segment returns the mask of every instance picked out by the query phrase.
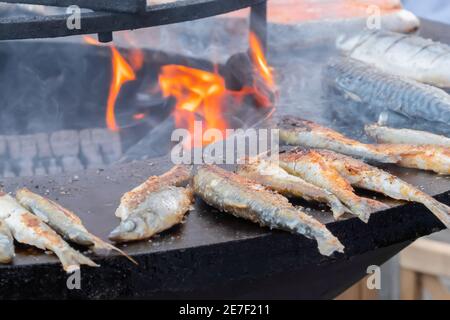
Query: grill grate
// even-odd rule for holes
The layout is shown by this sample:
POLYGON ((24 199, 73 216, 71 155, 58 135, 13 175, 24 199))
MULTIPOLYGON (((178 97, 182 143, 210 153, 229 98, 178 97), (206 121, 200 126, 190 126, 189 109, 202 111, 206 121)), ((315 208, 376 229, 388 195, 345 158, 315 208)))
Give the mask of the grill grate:
MULTIPOLYGON (((9 17, 0 19, 0 40, 8 40, 58 37, 98 33, 101 41, 108 42, 112 40, 112 32, 124 30, 131 30, 194 20, 222 14, 250 7, 252 11, 251 18, 251 29, 259 35, 264 43, 266 31, 267 0, 182 0, 150 5, 138 14, 130 14, 114 12, 81 12, 81 29, 69 29, 66 24, 70 15, 64 14, 24 17, 9 17)), ((107 3, 110 8, 123 2, 130 4, 135 0, 124 1, 120 0, 99 0, 94 3, 107 3)), ((56 0, 8 0, 14 2, 54 3, 56 0)), ((95 1, 89 0, 58 0, 60 4, 72 2, 82 4, 95 1)), ((90 7, 95 6, 91 3, 90 7)))
POLYGON ((1 1, 7 3, 24 4, 41 5, 63 7, 68 7, 74 5, 84 8, 102 11, 114 12, 131 13, 140 13, 145 11, 147 6, 146 4, 146 0, 3 0, 1 1))

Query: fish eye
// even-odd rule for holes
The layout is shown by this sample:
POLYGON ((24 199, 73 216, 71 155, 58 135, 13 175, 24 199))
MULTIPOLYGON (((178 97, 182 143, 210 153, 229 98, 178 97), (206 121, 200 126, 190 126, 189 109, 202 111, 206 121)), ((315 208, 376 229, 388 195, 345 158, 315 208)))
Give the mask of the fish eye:
POLYGON ((134 221, 130 220, 126 220, 123 224, 123 228, 125 232, 129 232, 133 231, 136 227, 136 223, 134 221))

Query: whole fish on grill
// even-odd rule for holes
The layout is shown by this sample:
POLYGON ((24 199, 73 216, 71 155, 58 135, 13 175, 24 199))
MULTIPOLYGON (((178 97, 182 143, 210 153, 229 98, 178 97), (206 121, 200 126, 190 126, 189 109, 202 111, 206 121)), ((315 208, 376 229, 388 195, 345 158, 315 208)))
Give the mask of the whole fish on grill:
POLYGON ((367 135, 375 139, 378 143, 397 144, 407 144, 420 146, 427 145, 431 145, 443 147, 450 148, 450 138, 440 135, 434 134, 429 132, 409 129, 397 129, 374 124, 365 126, 365 131, 367 135))
POLYGON ((312 217, 291 205, 286 198, 276 193, 270 191, 264 187, 241 176, 224 170, 215 166, 202 166, 194 177, 194 187, 195 193, 203 199, 208 204, 220 210, 231 214, 237 217, 243 218, 267 227, 285 230, 294 233, 303 235, 309 238, 317 240, 319 251, 324 255, 330 255, 336 252, 343 252, 344 248, 338 239, 332 235, 330 231, 321 223, 312 217))
POLYGON ((361 161, 339 154, 326 150, 321 150, 317 151, 329 165, 333 167, 348 181, 356 187, 378 192, 398 200, 403 200, 421 203, 427 207, 447 228, 450 228, 450 207, 446 206, 420 190, 396 177, 384 171, 369 165, 361 161))
POLYGON ((374 119, 383 112, 389 110, 423 122, 428 121, 441 123, 446 126, 449 126, 450 120, 450 96, 443 90, 403 77, 387 73, 368 64, 352 59, 340 58, 330 60, 324 69, 323 74, 324 80, 327 85, 348 99, 354 102, 358 107, 356 112, 360 114, 367 114, 374 119))
POLYGON ((386 72, 421 82, 441 87, 450 87, 450 46, 427 39, 412 35, 408 35, 382 30, 372 30, 363 32, 356 35, 340 37, 337 41, 337 47, 344 52, 350 57, 374 66, 386 72))
POLYGON ((61 262, 65 271, 70 273, 79 269, 81 264, 93 267, 99 266, 91 260, 72 248, 52 229, 37 216, 31 213, 21 206, 14 198, 7 194, 2 193, 0 196, 0 219, 3 219, 10 230, 15 240, 21 243, 34 246, 43 250, 49 250, 55 253, 61 262))
POLYGON ((364 144, 358 141, 348 138, 341 134, 331 129, 322 126, 313 122, 294 117, 284 117, 279 121, 277 126, 281 140, 289 145, 300 146, 311 148, 328 149, 357 157, 384 163, 395 163, 399 160, 395 157, 382 152, 372 145, 368 144, 364 144))
POLYGON ((296 176, 290 174, 275 163, 267 160, 256 160, 244 165, 240 165, 237 170, 237 174, 263 185, 288 197, 299 197, 309 201, 315 201, 328 204, 330 206, 336 220, 337 219, 347 212, 349 211, 336 196, 324 189, 318 187, 296 176))
POLYGON ((190 210, 193 202, 193 190, 189 187, 183 187, 179 186, 191 179, 192 169, 191 167, 179 165, 175 167, 165 174, 158 177, 152 177, 142 184, 122 197, 120 205, 116 212, 116 216, 120 217, 122 221, 119 226, 110 233, 109 238, 117 242, 123 242, 147 239, 182 222, 186 213, 190 210))
POLYGON ((4 220, 0 219, 0 264, 6 264, 11 262, 15 254, 14 251, 14 244, 12 235, 9 229, 4 220))
POLYGON ((79 244, 79 245, 92 247, 96 250, 115 250, 134 262, 134 260, 121 250, 92 234, 86 229, 81 220, 76 214, 53 201, 52 201, 32 192, 26 188, 21 188, 16 193, 16 198, 21 205, 28 210, 36 215, 67 240, 79 244))
POLYGON ((390 207, 378 201, 361 197, 355 194, 354 190, 349 182, 341 176, 337 170, 328 164, 318 152, 314 150, 294 150, 289 152, 280 154, 279 159, 280 166, 291 174, 297 175, 309 182, 332 193, 336 196, 350 209, 352 213, 360 218, 363 222, 368 222, 372 213, 389 209, 390 207))

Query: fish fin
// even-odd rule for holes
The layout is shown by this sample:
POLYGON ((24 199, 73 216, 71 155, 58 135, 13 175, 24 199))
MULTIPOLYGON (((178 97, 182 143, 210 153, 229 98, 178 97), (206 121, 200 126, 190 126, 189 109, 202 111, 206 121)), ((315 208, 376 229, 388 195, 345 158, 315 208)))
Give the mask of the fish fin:
POLYGON ((450 207, 430 197, 430 198, 422 202, 448 229, 450 229, 450 207))
POLYGON ((99 267, 99 265, 94 262, 90 259, 79 252, 71 248, 67 249, 60 251, 55 251, 56 256, 57 255, 61 262, 65 271, 68 273, 72 273, 75 271, 80 269, 80 265, 87 265, 93 267, 99 267))
POLYGON ((129 255, 122 250, 109 243, 108 243, 97 237, 96 237, 92 239, 94 243, 94 249, 111 251, 110 250, 116 251, 125 257, 129 260, 136 265, 138 265, 138 262, 129 255))

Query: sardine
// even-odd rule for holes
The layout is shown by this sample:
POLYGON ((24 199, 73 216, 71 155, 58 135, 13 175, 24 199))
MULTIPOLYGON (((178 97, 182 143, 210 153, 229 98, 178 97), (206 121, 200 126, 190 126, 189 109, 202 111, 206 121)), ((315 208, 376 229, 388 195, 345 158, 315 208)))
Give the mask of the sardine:
POLYGON ((382 170, 355 159, 329 151, 322 150, 318 151, 328 164, 333 167, 348 181, 354 186, 360 188, 378 192, 395 199, 421 203, 427 207, 447 228, 450 228, 450 208, 444 204, 439 202, 430 196, 411 185, 392 175, 382 170))
POLYGON ((450 87, 450 46, 445 44, 422 38, 417 36, 401 34, 382 30, 375 30, 360 33, 355 36, 337 38, 337 47, 351 57, 372 65, 386 72, 436 86, 441 87, 450 87))
POLYGON ((168 186, 180 187, 187 183, 192 177, 192 168, 188 166, 177 165, 161 176, 153 176, 149 178, 142 184, 131 191, 124 194, 121 199, 120 204, 115 214, 118 217, 122 220, 124 220, 132 213, 140 210, 139 207, 146 204, 147 197, 152 196, 154 192, 156 192, 168 186))
POLYGON ((337 58, 329 61, 323 72, 326 83, 331 83, 331 87, 336 90, 349 99, 361 105, 361 113, 378 115, 387 110, 393 111, 411 118, 416 118, 433 122, 443 123, 447 126, 450 121, 450 96, 444 91, 438 88, 405 78, 387 73, 372 66, 353 59, 337 58))
POLYGON ((288 197, 297 197, 302 198, 308 201, 314 201, 327 204, 330 206, 336 220, 349 211, 336 196, 324 189, 318 187, 296 176, 290 174, 275 163, 265 160, 254 160, 247 164, 239 166, 237 170, 238 174, 265 186, 288 197))
POLYGON ((339 133, 331 129, 319 125, 313 122, 293 117, 286 117, 279 121, 278 126, 280 137, 282 141, 290 145, 312 148, 327 149, 366 159, 384 163, 396 163, 398 159, 394 156, 387 155, 386 153, 380 152, 375 146, 368 144, 364 144, 355 140, 350 139, 339 133))
POLYGON ((96 250, 114 250, 125 256, 133 262, 136 263, 133 259, 121 250, 90 233, 83 224, 81 220, 76 214, 53 201, 36 194, 25 188, 21 188, 16 193, 16 198, 21 205, 28 210, 38 216, 41 220, 47 224, 67 240, 78 244, 84 246, 92 247, 96 250))
POLYGON ((1 219, 0 220, 0 264, 6 264, 11 262, 15 254, 14 249, 14 244, 12 235, 7 225, 6 226, 6 222, 1 219))
POLYGON ((116 212, 116 216, 121 217, 122 220, 119 226, 110 233, 109 238, 114 241, 119 242, 123 242, 147 239, 182 222, 186 213, 190 210, 193 202, 193 190, 189 187, 186 188, 178 186, 189 180, 191 177, 192 168, 185 166, 177 166, 162 176, 150 178, 140 186, 129 192, 122 197, 121 204, 116 212))
POLYGON ((349 182, 342 177, 337 170, 327 164, 325 160, 317 151, 312 150, 308 151, 304 150, 296 150, 286 153, 280 155, 279 162, 281 167, 291 174, 296 175, 319 187, 327 190, 336 196, 350 209, 352 213, 360 218, 363 222, 368 222, 371 214, 375 212, 383 211, 389 209, 389 206, 375 200, 361 197, 355 194, 354 190, 349 182))
POLYGON ((301 234, 309 238, 317 240, 319 251, 324 255, 330 255, 336 252, 343 252, 344 247, 336 237, 332 235, 325 225, 293 206, 286 198, 279 194, 270 191, 261 185, 238 175, 224 170, 215 166, 202 166, 194 177, 194 187, 195 193, 203 199, 208 204, 220 210, 231 214, 237 217, 249 220, 260 225, 292 232, 292 233, 301 234))
POLYGON ((446 175, 450 175, 450 148, 438 147, 440 146, 426 145, 421 146, 398 144, 380 144, 376 146, 381 151, 399 158, 397 165, 408 168, 432 171, 439 174, 446 175))
POLYGON ((53 251, 57 256, 61 262, 65 271, 70 273, 79 269, 81 264, 93 267, 99 267, 92 260, 72 248, 52 229, 47 225, 37 216, 31 213, 24 208, 11 196, 4 193, 0 195, 0 218, 4 219, 15 240, 21 243, 34 246, 40 249, 53 251))
POLYGON ((450 148, 450 138, 440 135, 435 134, 428 132, 409 129, 396 129, 373 124, 365 126, 365 131, 367 135, 375 139, 378 143, 397 144, 407 144, 420 146, 427 145, 431 145, 438 146, 446 148, 450 148))

